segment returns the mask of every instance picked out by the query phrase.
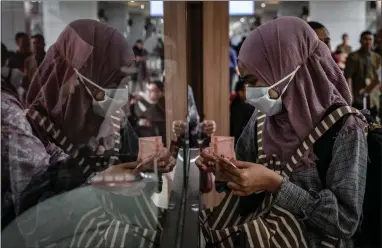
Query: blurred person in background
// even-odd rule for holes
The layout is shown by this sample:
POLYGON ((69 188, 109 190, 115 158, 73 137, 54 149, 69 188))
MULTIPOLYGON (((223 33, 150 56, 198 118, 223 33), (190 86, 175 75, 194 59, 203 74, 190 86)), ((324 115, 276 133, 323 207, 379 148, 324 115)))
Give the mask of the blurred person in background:
POLYGON ((235 48, 236 54, 239 54, 240 50, 240 49, 246 38, 246 36, 243 36, 241 40, 237 46, 235 48))
POLYGON ((353 96, 353 106, 359 109, 367 108, 371 110, 371 114, 375 117, 377 115, 380 103, 379 97, 380 93, 379 89, 375 89, 368 92, 365 91, 366 86, 372 85, 380 83, 381 56, 375 52, 372 52, 374 35, 369 31, 364 31, 360 36, 361 49, 352 53, 348 56, 345 69, 345 76, 347 80, 353 96), (365 107, 364 97, 366 97, 367 102, 365 107))
POLYGON ((145 87, 144 83, 148 78, 148 72, 146 63, 147 57, 147 51, 144 49, 142 40, 137 40, 133 48, 134 53, 136 61, 136 72, 132 78, 134 86, 133 85, 134 91, 144 91, 145 87))
POLYGON ((23 87, 22 86, 24 75, 19 69, 15 69, 9 68, 7 64, 8 64, 9 55, 8 51, 6 47, 2 42, 1 45, 1 71, 2 87, 9 89, 9 92, 11 92, 20 100, 23 96, 25 91, 23 87))
POLYGON ((337 64, 339 63, 339 59, 337 55, 336 54, 332 52, 331 44, 330 40, 331 41, 329 33, 325 26, 320 23, 314 21, 310 21, 309 23, 308 21, 309 26, 315 31, 319 39, 326 44, 330 51, 333 59, 336 63, 337 64))
POLYGON ((352 49, 350 45, 349 44, 349 37, 347 33, 344 33, 342 36, 342 42, 341 44, 337 46, 336 51, 338 53, 344 54, 348 54, 352 52, 352 49))
POLYGON ((246 83, 240 78, 235 87, 235 93, 231 101, 230 110, 230 136, 235 137, 235 143, 236 143, 245 127, 250 119, 255 109, 254 107, 246 102, 246 97, 245 93, 246 89, 246 83))
POLYGON ((137 40, 135 46, 133 48, 134 53, 136 57, 137 62, 141 61, 145 61, 147 58, 147 52, 144 48, 143 45, 143 41, 141 40, 137 40))
POLYGON ((348 56, 352 51, 352 49, 350 45, 349 44, 349 38, 348 34, 344 33, 342 36, 342 40, 343 40, 342 44, 338 45, 335 52, 337 58, 339 62, 338 63, 339 67, 343 70, 344 70, 346 62, 346 60, 348 56))
POLYGON ((45 51, 45 41, 44 36, 40 34, 36 34, 31 37, 31 44, 32 56, 28 57, 25 62, 25 69, 26 81, 24 86, 27 90, 29 84, 32 80, 32 78, 36 72, 38 67, 40 66, 45 57, 46 52, 45 51))
POLYGON ((150 17, 148 17, 145 19, 144 34, 145 40, 146 40, 152 36, 152 34, 156 32, 156 28, 154 24, 152 22, 150 17))
POLYGON ((28 34, 27 34, 23 32, 20 32, 15 35, 15 40, 17 48, 16 52, 9 58, 8 65, 11 68, 16 68, 23 72, 24 72, 25 60, 31 55, 30 46, 30 40, 28 34))

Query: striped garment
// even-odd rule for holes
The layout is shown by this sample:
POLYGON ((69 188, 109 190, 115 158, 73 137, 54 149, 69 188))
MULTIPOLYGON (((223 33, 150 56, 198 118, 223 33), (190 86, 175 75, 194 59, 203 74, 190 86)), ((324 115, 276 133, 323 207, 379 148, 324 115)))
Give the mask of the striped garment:
MULTIPOLYGON (((241 233, 245 233, 248 240, 247 246, 253 248, 282 248, 287 247, 296 248, 300 247, 305 248, 310 248, 307 230, 304 222, 289 211, 278 205, 272 194, 267 193, 261 205, 257 208, 255 212, 246 216, 240 216, 238 209, 240 198, 230 193, 225 196, 222 202, 217 208, 201 211, 200 218, 202 231, 207 243, 220 248, 231 248, 236 247, 235 241, 241 233)), ((350 107, 342 107, 328 115, 311 133, 302 143, 293 156, 283 164, 275 154, 269 160, 263 152, 262 145, 262 126, 265 119, 265 115, 260 115, 257 120, 258 162, 277 172, 284 177, 283 183, 287 181, 291 175, 294 168, 296 168, 302 158, 304 153, 310 149, 317 140, 337 121, 346 114, 355 114, 364 120, 364 117, 357 110, 350 107)), ((328 235, 321 236, 318 247, 338 247, 339 239, 328 235)))
MULTIPOLYGON (((86 194, 88 187, 82 187, 64 194, 58 195, 40 203, 23 214, 17 217, 4 232, 9 234, 10 239, 15 236, 14 227, 20 229, 21 234, 26 240, 27 246, 40 247, 70 247, 91 247, 130 247, 134 243, 133 247, 151 247, 159 242, 162 229, 160 221, 163 211, 155 206, 147 193, 142 190, 138 196, 128 197, 114 194, 93 188, 86 194), (92 191, 97 196, 98 200, 92 196, 92 191)), ((39 128, 52 138, 58 149, 65 155, 60 161, 70 158, 71 165, 82 174, 81 178, 74 178, 70 174, 66 175, 68 182, 61 178, 66 183, 77 181, 81 184, 95 172, 103 170, 116 162, 120 158, 112 155, 103 159, 97 157, 97 163, 92 164, 68 139, 55 125, 37 111, 30 109, 23 111, 21 107, 15 105, 11 100, 2 102, 2 114, 9 114, 2 119, 2 124, 6 123, 10 125, 2 125, 2 135, 12 131, 13 126, 18 127, 16 134, 25 134, 21 138, 27 137, 36 143, 33 148, 42 148, 38 151, 47 152, 39 140, 32 134, 32 130, 27 120, 26 115, 39 128), (18 124, 21 120, 24 123, 18 124)), ((113 153, 118 154, 120 145, 120 111, 116 111, 112 118, 114 144, 113 153)), ((5 152, 11 158, 13 147, 31 143, 22 142, 11 139, 5 139, 2 148, 11 147, 5 152)), ((19 199, 26 195, 23 191, 19 191, 25 195, 13 194, 10 201, 14 201, 16 210, 20 208, 18 203, 23 201, 19 199)), ((42 164, 31 160, 24 160, 31 169, 30 163, 39 170, 30 176, 33 176, 41 170, 42 164)), ((22 247, 23 240, 7 240, 12 247, 22 247), (18 243, 14 246, 10 243, 18 243)), ((14 162, 9 169, 16 170, 13 174, 26 166, 14 167, 14 162)), ((45 159, 51 162, 56 158, 49 158, 49 151, 45 159)), ((15 180, 10 183, 17 185, 19 181, 15 180)), ((14 155, 18 158, 22 155, 18 152, 14 155)), ((44 185, 35 185, 44 190, 44 185)), ((39 158, 37 152, 34 157, 39 158)), ((24 148, 26 152, 31 151, 24 148)))

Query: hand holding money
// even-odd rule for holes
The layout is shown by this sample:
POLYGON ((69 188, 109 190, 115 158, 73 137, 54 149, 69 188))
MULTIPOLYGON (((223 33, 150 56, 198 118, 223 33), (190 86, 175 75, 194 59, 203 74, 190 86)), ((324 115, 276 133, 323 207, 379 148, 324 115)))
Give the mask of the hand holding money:
POLYGON ((234 144, 234 137, 216 136, 211 137, 210 147, 202 150, 199 158, 197 159, 196 164, 200 170, 208 172, 213 171, 215 172, 216 181, 226 181, 223 174, 224 166, 234 166, 231 161, 235 159, 234 144))
POLYGON ((134 171, 136 172, 141 171, 152 171, 156 168, 158 168, 159 172, 164 173, 171 172, 177 162, 170 152, 164 146, 162 142, 162 137, 158 136, 157 137, 153 137, 139 138, 139 147, 138 160, 139 164, 137 166, 134 171))

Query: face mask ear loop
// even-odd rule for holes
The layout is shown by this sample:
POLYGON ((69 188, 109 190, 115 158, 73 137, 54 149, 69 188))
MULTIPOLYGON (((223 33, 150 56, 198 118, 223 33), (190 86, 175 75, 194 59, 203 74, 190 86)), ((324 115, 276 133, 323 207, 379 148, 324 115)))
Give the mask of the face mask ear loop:
POLYGON ((74 69, 74 70, 79 77, 81 78, 83 83, 84 83, 83 79, 84 80, 91 84, 95 87, 103 91, 105 91, 105 89, 96 84, 84 76, 75 68, 74 69))
POLYGON ((94 99, 92 92, 90 91, 83 81, 82 77, 79 75, 78 76, 79 79, 78 79, 84 86, 86 90, 93 99, 94 99))
MULTIPOLYGON (((269 90, 273 88, 285 81, 288 77, 289 79, 289 80, 287 84, 282 91, 280 95, 280 96, 284 94, 284 93, 288 87, 290 83, 293 79, 298 70, 301 66, 299 65, 296 69, 285 77, 275 84, 270 87, 269 86, 269 90)), ((269 92, 268 90, 268 95, 269 93, 269 92)))

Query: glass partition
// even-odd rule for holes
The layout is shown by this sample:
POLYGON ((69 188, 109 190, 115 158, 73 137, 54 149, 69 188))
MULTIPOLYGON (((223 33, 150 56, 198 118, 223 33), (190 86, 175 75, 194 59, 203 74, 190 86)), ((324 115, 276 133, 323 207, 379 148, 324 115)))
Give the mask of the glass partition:
POLYGON ((150 16, 150 3, 143 1, 6 1, 1 3, 2 20, 2 56, 2 247, 177 247, 180 226, 186 228, 184 207, 189 196, 186 190, 190 167, 188 137, 185 131, 172 141, 166 130, 174 124, 168 118, 168 113, 176 111, 177 105, 166 105, 166 95, 178 95, 187 100, 187 91, 177 92, 165 87, 165 83, 177 74, 178 63, 173 59, 165 59, 165 49, 170 46, 175 52, 173 41, 163 35, 164 19, 160 16, 150 16), (7 26, 11 22, 17 22, 16 27, 7 26))

